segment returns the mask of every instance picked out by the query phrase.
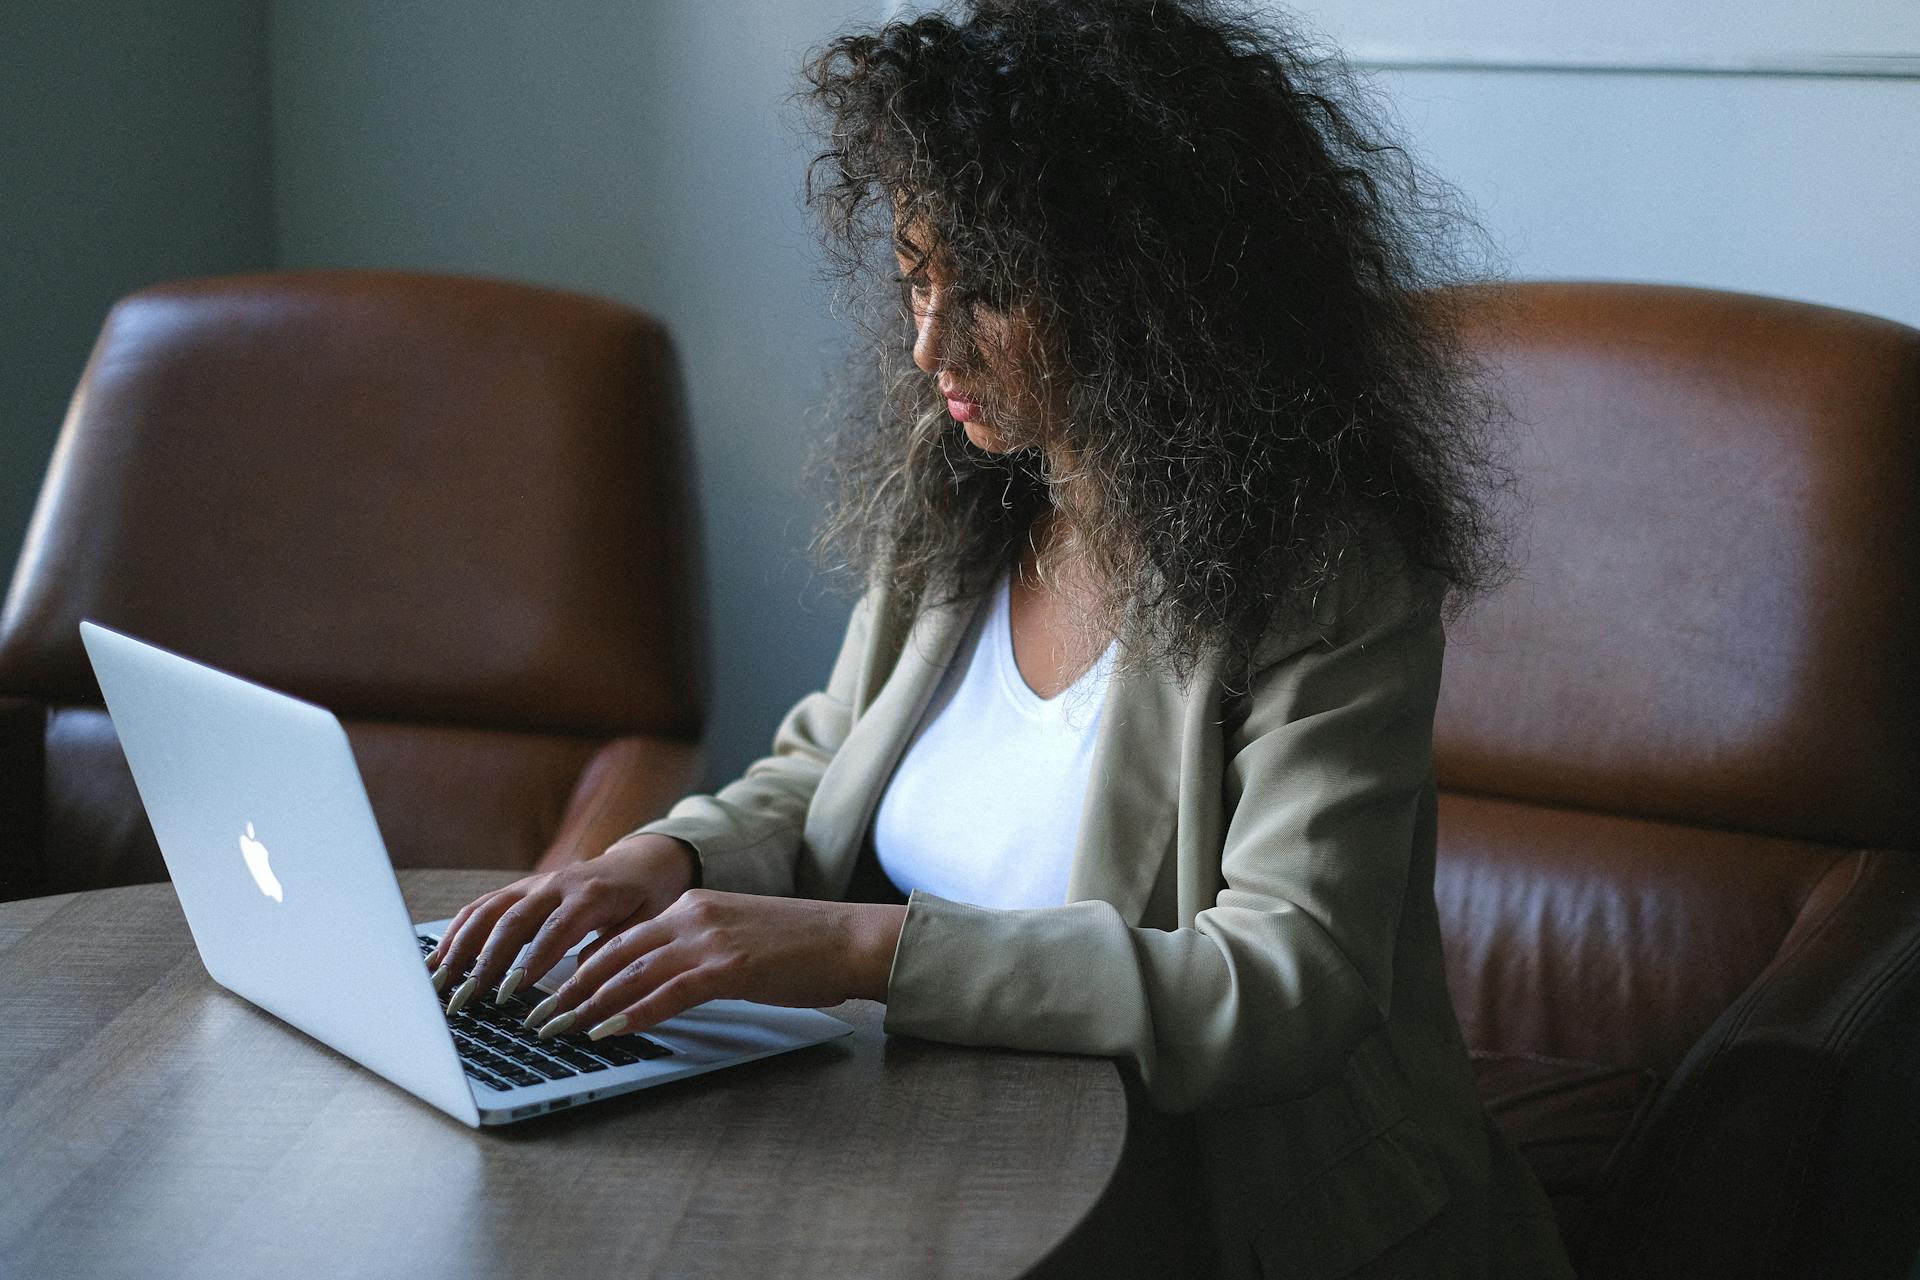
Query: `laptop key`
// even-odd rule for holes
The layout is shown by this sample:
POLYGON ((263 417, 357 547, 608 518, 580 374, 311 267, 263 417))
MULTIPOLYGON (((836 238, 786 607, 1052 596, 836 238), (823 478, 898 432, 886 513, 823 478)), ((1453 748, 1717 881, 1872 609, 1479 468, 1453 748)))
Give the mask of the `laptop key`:
POLYGON ((628 1063, 649 1060, 672 1055, 674 1051, 662 1044, 640 1034, 609 1039, 597 1044, 595 1051, 624 1065, 628 1063))
POLYGON ((581 1051, 614 1065, 628 1065, 653 1058, 671 1055, 672 1050, 643 1036, 631 1035, 586 1042, 577 1046, 581 1051))
POLYGON ((554 1056, 583 1070, 589 1071, 602 1069, 609 1064, 581 1051, 572 1045, 550 1042, 551 1046, 547 1051, 554 1056))
POLYGON ((512 1087, 511 1083, 482 1068, 469 1064, 463 1064, 464 1073, 470 1078, 495 1089, 506 1090, 512 1087))
MULTIPOLYGON (((536 1070, 550 1069, 562 1072, 568 1076, 580 1074, 583 1067, 554 1052, 555 1046, 549 1044, 531 1045, 515 1043, 500 1051, 505 1055, 520 1064, 536 1070)), ((585 1069, 596 1068, 602 1064, 594 1063, 585 1069)))
POLYGON ((473 1014, 476 1019, 486 1025, 503 1029, 518 1027, 531 1008, 516 995, 503 1005, 495 1005, 490 998, 474 1007, 473 1014))
POLYGON ((552 1060, 537 1061, 531 1060, 532 1055, 514 1059, 516 1064, 546 1080, 570 1079, 579 1074, 574 1068, 552 1060))
POLYGON ((611 1039, 598 1042, 592 1042, 583 1050, 613 1065, 629 1065, 642 1059, 623 1046, 618 1046, 611 1039))
POLYGON ((515 1073, 525 1070, 517 1064, 490 1051, 478 1050, 463 1047, 460 1053, 463 1070, 501 1088, 510 1087, 511 1083, 536 1083, 543 1077, 535 1076, 525 1080, 516 1079, 515 1073))
POLYGON ((614 1045, 609 1039, 598 1042, 591 1042, 581 1047, 582 1051, 612 1065, 626 1065, 637 1059, 627 1051, 614 1045))
POLYGON ((511 1031, 503 1030, 495 1033, 516 1052, 552 1055, 558 1041, 541 1041, 532 1032, 516 1029, 511 1031))
POLYGON ((671 1055, 673 1050, 644 1036, 632 1035, 594 1042, 576 1034, 543 1041, 520 1023, 524 1013, 516 1013, 512 1007, 521 1003, 517 998, 504 1007, 484 1002, 449 1016, 448 1021, 461 1055, 502 1076, 508 1064, 533 1078, 519 1083, 566 1078, 671 1055))

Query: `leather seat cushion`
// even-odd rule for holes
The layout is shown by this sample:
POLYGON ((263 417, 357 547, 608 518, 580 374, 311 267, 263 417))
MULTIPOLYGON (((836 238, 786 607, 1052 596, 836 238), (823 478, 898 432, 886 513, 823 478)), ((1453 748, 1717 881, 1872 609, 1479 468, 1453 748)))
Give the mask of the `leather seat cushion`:
POLYGON ((1818 883, 1848 851, 1806 842, 1444 792, 1440 804, 1436 899, 1445 944, 1449 985, 1467 1043, 1478 1051, 1521 1053, 1672 1074, 1695 1042, 1776 958, 1818 883))
POLYGON ((1658 1093, 1663 1077, 1650 1070, 1527 1054, 1477 1051, 1471 1054, 1477 1085, 1488 1110, 1527 1161, 1542 1184, 1554 1208, 1563 1240, 1575 1247, 1584 1231, 1595 1194, 1606 1182, 1658 1093))

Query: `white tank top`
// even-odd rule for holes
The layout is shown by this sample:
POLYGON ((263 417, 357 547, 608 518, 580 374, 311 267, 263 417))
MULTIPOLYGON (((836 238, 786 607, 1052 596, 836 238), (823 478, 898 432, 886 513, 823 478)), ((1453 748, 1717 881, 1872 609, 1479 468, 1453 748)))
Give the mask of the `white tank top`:
POLYGON ((1042 699, 1026 683, 1015 663, 1009 618, 1009 576, 1002 575, 989 606, 975 614, 887 786, 875 816, 874 845, 880 866, 904 895, 917 888, 950 900, 999 909, 1063 905, 1114 648, 1110 648, 1075 684, 1052 699, 1042 699))

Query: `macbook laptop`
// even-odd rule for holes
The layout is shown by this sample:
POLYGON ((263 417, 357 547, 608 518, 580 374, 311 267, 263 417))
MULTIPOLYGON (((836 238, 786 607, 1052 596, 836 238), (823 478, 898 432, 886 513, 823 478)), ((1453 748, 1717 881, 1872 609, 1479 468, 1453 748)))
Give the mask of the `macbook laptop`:
POLYGON ((578 1034, 541 1042, 519 1024, 529 1008, 571 975, 578 946, 538 986, 498 1008, 484 992, 448 1017, 423 961, 449 921, 411 922, 345 732, 332 713, 85 621, 82 637, 204 966, 216 982, 469 1126, 506 1123, 812 1045, 852 1032, 849 1025, 824 1013, 731 1000, 714 1000, 638 1034, 591 1041, 578 1034))

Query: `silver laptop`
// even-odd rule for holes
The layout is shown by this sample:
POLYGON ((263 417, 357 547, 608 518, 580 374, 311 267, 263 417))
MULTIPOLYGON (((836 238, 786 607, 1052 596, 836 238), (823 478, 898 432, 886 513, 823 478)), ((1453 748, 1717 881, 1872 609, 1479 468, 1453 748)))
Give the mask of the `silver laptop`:
POLYGON ((500 1009, 482 992, 458 1014, 446 1016, 423 961, 449 920, 411 923, 346 736, 332 713, 88 622, 81 623, 82 637, 201 958, 213 980, 469 1126, 502 1124, 812 1045, 852 1032, 849 1025, 822 1012, 729 1000, 711 1001, 639 1034, 594 1041, 573 1034, 542 1043, 519 1025, 528 1009, 572 973, 574 951, 529 994, 500 1009))

